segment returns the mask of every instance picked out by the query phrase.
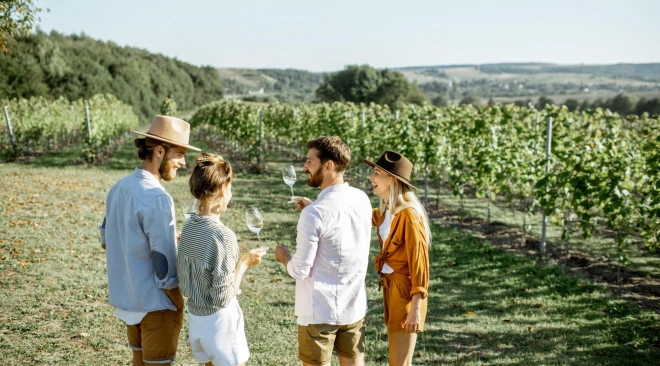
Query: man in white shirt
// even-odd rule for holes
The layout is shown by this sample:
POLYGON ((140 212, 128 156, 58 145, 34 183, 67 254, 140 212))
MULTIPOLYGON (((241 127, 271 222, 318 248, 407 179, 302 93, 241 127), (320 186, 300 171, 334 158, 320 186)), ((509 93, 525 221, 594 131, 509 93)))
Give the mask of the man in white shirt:
POLYGON ((367 301, 365 280, 368 263, 370 241, 372 208, 367 195, 360 190, 350 187, 344 182, 343 174, 350 161, 350 149, 336 136, 324 136, 307 142, 308 154, 303 168, 309 176, 307 185, 323 189, 314 202, 298 197, 294 198, 297 207, 302 210, 297 229, 297 251, 292 257, 287 247, 276 246, 275 259, 284 264, 289 274, 296 279, 295 306, 298 328, 299 359, 306 365, 329 365, 333 349, 338 353, 341 366, 364 365, 365 323, 367 301))
POLYGON ((186 149, 200 150, 188 145, 190 126, 184 121, 174 117, 156 116, 147 133, 135 132, 147 138, 135 140, 138 158, 143 161, 133 173, 117 182, 108 193, 106 201, 106 215, 100 228, 101 242, 106 251, 109 302, 115 309, 115 316, 126 323, 129 347, 133 350, 133 365, 155 364, 170 365, 175 358, 183 316, 183 298, 179 289, 176 269, 177 235, 173 200, 161 184, 161 180, 170 181, 174 179, 177 170, 185 165, 186 149))

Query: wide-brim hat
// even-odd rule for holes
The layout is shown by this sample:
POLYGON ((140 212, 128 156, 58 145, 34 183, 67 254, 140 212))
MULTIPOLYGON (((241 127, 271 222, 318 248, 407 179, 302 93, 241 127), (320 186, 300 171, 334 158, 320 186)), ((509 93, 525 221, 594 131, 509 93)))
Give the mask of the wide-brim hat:
POLYGON ((367 160, 363 160, 366 164, 372 167, 377 167, 389 173, 412 189, 417 191, 417 188, 409 182, 413 168, 413 164, 404 156, 394 151, 386 150, 375 163, 367 160))
POLYGON ((187 122, 175 117, 157 115, 152 122, 149 130, 145 133, 134 131, 134 133, 171 144, 183 147, 197 151, 202 151, 199 148, 189 145, 190 126, 187 122))

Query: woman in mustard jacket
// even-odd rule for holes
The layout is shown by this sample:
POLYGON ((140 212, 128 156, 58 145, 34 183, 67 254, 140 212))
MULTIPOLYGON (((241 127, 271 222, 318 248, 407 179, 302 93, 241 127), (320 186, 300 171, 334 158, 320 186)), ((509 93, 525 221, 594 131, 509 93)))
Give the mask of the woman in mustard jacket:
POLYGON ((380 276, 379 288, 383 288, 384 318, 387 326, 390 361, 390 365, 411 365, 418 332, 423 332, 427 308, 427 303, 429 280, 429 260, 428 249, 431 242, 430 227, 426 211, 413 191, 418 189, 408 182, 414 166, 407 158, 393 151, 386 151, 375 163, 365 160, 363 161, 374 168, 374 172, 370 175, 373 193, 380 198, 380 207, 373 210, 372 225, 377 227, 380 247, 380 253, 375 258, 375 268, 380 276))

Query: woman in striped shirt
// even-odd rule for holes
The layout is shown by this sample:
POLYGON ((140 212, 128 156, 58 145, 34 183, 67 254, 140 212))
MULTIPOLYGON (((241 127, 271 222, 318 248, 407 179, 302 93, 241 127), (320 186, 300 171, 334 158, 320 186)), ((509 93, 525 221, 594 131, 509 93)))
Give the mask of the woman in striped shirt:
POLYGON ((247 268, 259 264, 266 251, 254 248, 239 259, 239 249, 235 233, 221 222, 219 215, 226 210, 228 204, 232 197, 231 186, 233 175, 231 165, 218 155, 203 153, 197 157, 189 183, 191 193, 199 202, 198 214, 193 215, 184 223, 178 248, 177 266, 180 285, 183 295, 188 298, 189 327, 189 339, 195 361, 209 365, 243 365, 250 356, 244 329, 243 313, 236 298, 242 276, 247 268))

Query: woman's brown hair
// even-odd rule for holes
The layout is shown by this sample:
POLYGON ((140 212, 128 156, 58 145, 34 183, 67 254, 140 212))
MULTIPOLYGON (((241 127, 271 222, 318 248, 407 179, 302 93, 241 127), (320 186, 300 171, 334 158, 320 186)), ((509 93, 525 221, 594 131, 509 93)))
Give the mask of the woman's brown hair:
POLYGON ((190 191, 193 196, 198 199, 203 199, 217 193, 222 187, 231 183, 234 177, 231 165, 219 155, 206 153, 203 153, 196 157, 196 163, 193 169, 189 182, 190 191))

